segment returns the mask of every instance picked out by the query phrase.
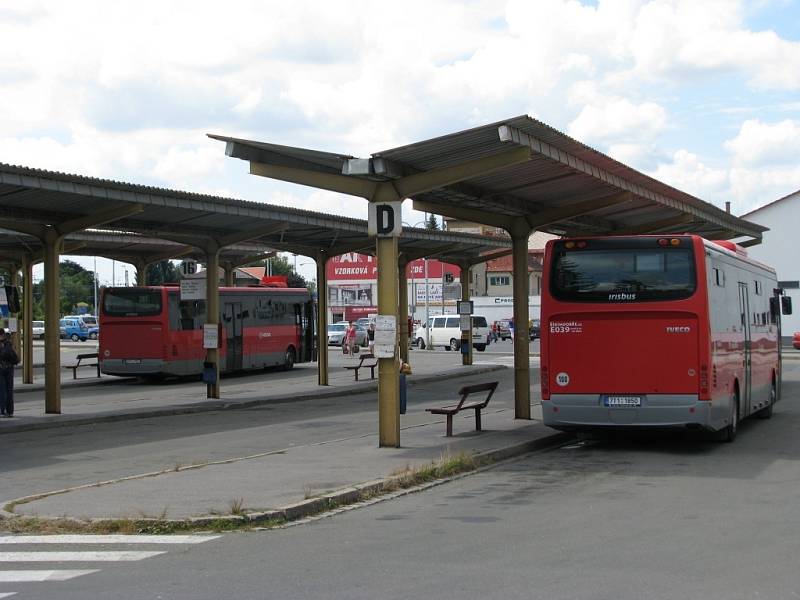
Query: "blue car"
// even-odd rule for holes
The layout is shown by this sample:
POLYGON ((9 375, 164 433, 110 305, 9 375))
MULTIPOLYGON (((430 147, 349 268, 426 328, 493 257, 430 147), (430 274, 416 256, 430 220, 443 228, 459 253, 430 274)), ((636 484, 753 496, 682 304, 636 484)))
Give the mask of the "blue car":
POLYGON ((61 337, 69 339, 73 341, 86 341, 90 335, 89 327, 79 318, 68 317, 60 320, 59 324, 61 337))

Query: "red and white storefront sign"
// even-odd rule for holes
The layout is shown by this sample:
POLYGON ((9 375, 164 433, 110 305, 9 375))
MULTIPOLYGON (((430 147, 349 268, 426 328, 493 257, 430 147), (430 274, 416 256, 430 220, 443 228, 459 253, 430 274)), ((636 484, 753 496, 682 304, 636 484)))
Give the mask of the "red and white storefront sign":
MULTIPOLYGON (((346 253, 329 260, 326 267, 328 282, 335 283, 377 281, 378 271, 377 259, 371 256, 355 253, 346 253)), ((459 280, 460 271, 457 266, 430 258, 427 262, 427 276, 429 280, 441 280, 443 271, 452 274, 455 281, 459 280)), ((425 259, 418 259, 408 264, 406 272, 408 280, 421 280, 425 278, 425 259)))

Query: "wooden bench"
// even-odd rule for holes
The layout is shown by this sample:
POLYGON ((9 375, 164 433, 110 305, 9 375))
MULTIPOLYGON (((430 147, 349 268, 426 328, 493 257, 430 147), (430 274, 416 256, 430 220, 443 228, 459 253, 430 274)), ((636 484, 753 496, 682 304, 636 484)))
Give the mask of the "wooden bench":
POLYGON ((75 364, 69 365, 64 365, 64 369, 72 369, 73 373, 73 379, 77 379, 77 369, 81 367, 95 367, 97 371, 97 377, 100 377, 99 357, 98 353, 85 353, 77 355, 75 364), (93 361, 95 362, 82 362, 85 361, 93 361))
POLYGON ((370 353, 360 355, 360 359, 358 365, 348 365, 343 368, 354 371, 355 381, 359 381, 359 371, 362 367, 371 369, 371 379, 375 379, 375 369, 378 364, 377 358, 371 353, 370 353), (369 361, 371 362, 364 362, 369 361))
POLYGON ((481 431, 481 410, 487 406, 494 392, 498 385, 497 381, 465 386, 458 391, 461 396, 460 401, 456 404, 426 410, 433 414, 442 414, 447 416, 447 437, 452 437, 452 423, 454 415, 463 410, 474 409, 475 411, 476 430, 481 431), (470 395, 487 391, 485 398, 479 401, 475 401, 467 402, 470 395))

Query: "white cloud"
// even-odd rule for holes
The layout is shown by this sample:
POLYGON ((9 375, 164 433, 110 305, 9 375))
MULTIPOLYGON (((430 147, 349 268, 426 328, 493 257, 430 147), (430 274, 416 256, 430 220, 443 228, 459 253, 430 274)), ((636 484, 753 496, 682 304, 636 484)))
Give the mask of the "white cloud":
POLYGON ((666 111, 658 104, 650 102, 636 104, 625 98, 599 99, 599 104, 585 105, 578 115, 569 125, 569 134, 587 143, 600 142, 607 143, 635 140, 651 140, 663 130, 667 121, 666 111))
POLYGON ((680 150, 673 155, 671 162, 662 163, 649 174, 657 179, 720 207, 724 208, 726 201, 731 201, 733 214, 743 214, 759 206, 800 189, 800 165, 794 164, 763 169, 743 167, 722 168, 708 166, 697 156, 685 150, 680 150))
POLYGON ((733 163, 738 166, 765 166, 779 164, 796 164, 800 153, 800 121, 788 119, 772 124, 764 123, 757 119, 751 119, 743 123, 736 137, 725 142, 724 146, 726 150, 733 154, 733 163))

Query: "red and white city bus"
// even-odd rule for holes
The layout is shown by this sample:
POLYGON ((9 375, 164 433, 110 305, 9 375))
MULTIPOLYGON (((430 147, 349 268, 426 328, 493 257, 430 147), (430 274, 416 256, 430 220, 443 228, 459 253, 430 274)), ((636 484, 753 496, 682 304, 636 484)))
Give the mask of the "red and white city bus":
POLYGON ((561 430, 582 430, 615 427, 685 427, 719 431, 722 438, 730 441, 735 437, 739 420, 754 414, 768 419, 780 394, 780 315, 791 313, 791 298, 780 296, 774 270, 748 258, 744 249, 731 242, 714 242, 692 235, 565 239, 549 242, 546 247, 541 313, 541 387, 544 424, 561 430))
MULTIPOLYGON (((201 374, 205 357, 203 346, 203 325, 206 320, 205 300, 181 300, 179 287, 122 287, 105 289, 102 294, 100 318, 101 330, 99 353, 102 372, 107 374, 144 377, 164 375, 184 376, 201 374)), ((309 362, 313 355, 313 304, 309 290, 274 287, 223 288, 219 289, 220 299, 220 371, 228 372, 277 366, 290 368, 297 362, 309 362)))

